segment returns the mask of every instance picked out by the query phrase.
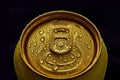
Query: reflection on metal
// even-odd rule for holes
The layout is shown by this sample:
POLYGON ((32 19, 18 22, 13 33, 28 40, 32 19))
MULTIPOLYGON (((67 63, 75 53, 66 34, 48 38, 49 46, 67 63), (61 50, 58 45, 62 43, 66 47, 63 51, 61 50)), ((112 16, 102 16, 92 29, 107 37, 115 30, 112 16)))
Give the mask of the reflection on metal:
POLYGON ((21 35, 19 43, 17 47, 16 48, 15 55, 14 59, 15 67, 18 77, 18 78, 22 78, 27 77, 24 79, 29 80, 37 80, 42 79, 47 80, 47 78, 56 79, 65 79, 86 80, 90 80, 88 79, 95 80, 101 80, 104 78, 105 70, 106 72, 107 56, 105 46, 102 40, 99 32, 96 27, 93 23, 83 16, 73 12, 67 11, 52 11, 54 12, 49 12, 39 16, 30 22, 23 31, 22 35, 21 35), (24 64, 18 64, 22 67, 19 67, 16 61, 18 57, 26 63, 24 64), (25 70, 25 66, 29 66, 29 70, 27 69, 22 73, 21 74, 24 76, 20 76, 20 73, 17 68, 22 68, 20 69, 19 70, 23 70, 23 67, 25 70), (100 68, 103 70, 101 73, 98 73, 100 68), (100 78, 96 78, 96 74, 97 72, 100 78), (31 76, 33 77, 26 75, 30 74, 28 75, 35 74, 31 76), (103 62, 102 64, 100 60, 104 61, 103 62), (19 48, 21 50, 18 50, 18 46, 19 48), (18 56, 20 54, 22 56, 18 56), (95 69, 96 73, 94 71, 95 69), (100 65, 102 66, 97 66, 100 65), (29 74, 24 74, 27 73, 29 74))

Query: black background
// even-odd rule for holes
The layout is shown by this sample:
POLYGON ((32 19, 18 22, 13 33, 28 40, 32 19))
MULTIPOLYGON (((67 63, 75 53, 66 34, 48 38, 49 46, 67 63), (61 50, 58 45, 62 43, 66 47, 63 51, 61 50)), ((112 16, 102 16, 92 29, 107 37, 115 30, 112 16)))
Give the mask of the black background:
MULTIPOLYGON (((13 61, 14 49, 21 34, 27 23, 29 23, 32 19, 45 12, 56 10, 67 10, 76 12, 82 15, 83 15, 89 19, 96 25, 100 32, 105 43, 107 47, 108 55, 108 66, 105 78, 105 80, 120 80, 120 51, 120 11, 119 2, 114 2, 108 1, 104 2, 90 2, 92 1, 86 2, 74 1, 70 0, 64 1, 56 1, 51 2, 46 0, 45 1, 41 1, 41 3, 40 4, 36 3, 33 3, 29 1, 29 5, 27 2, 23 4, 21 2, 21 6, 22 5, 27 5, 27 7, 35 6, 31 8, 9 8, 8 13, 9 17, 8 18, 8 23, 4 24, 8 26, 4 26, 3 29, 0 30, 2 32, 2 36, 3 42, 0 43, 3 44, 2 48, 0 48, 4 51, 2 54, 3 57, 0 58, 2 63, 2 76, 1 74, 2 78, 0 80, 17 80, 16 74, 15 73, 13 61), (3 36, 6 36, 4 39, 3 36)), ((18 5, 17 4, 13 4, 16 5, 18 5)), ((16 2, 19 3, 20 3, 20 2, 16 2)))

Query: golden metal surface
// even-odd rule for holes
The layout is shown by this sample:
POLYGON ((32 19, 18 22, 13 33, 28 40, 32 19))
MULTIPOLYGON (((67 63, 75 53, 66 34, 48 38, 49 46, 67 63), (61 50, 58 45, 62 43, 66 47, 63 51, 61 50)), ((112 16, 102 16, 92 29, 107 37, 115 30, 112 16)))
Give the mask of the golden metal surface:
POLYGON ((91 68, 93 67, 93 66, 97 61, 100 55, 101 47, 101 40, 100 35, 94 24, 91 22, 86 18, 76 13, 67 11, 52 11, 54 12, 49 12, 39 16, 33 20, 28 24, 24 30, 20 39, 20 52, 23 59, 27 66, 31 69, 38 74, 49 78, 56 79, 65 79, 75 77, 83 74, 91 68))

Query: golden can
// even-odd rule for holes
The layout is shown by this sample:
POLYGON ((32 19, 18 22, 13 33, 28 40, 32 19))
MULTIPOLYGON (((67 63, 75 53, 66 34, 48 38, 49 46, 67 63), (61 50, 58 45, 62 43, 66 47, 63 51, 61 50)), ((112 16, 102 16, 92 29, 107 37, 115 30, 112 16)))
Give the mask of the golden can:
POLYGON ((27 24, 21 35, 20 39, 16 47, 14 55, 14 61, 15 69, 17 76, 19 80, 48 80, 50 79, 54 80, 58 79, 62 80, 64 79, 73 80, 104 80, 104 78, 107 66, 107 59, 108 61, 107 55, 107 51, 105 45, 97 28, 96 27, 90 20, 83 16, 77 13, 69 11, 60 10, 58 11, 53 11, 45 13, 37 17, 27 24))

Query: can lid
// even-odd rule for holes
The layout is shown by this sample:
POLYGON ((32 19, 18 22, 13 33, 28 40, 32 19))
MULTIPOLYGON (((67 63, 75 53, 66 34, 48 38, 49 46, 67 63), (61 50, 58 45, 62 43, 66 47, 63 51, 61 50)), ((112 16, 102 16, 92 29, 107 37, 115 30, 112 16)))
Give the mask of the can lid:
POLYGON ((29 23, 28 24, 23 31, 20 40, 20 52, 23 59, 27 66, 32 70, 38 74, 48 78, 57 79, 66 79, 75 77, 83 74, 93 67, 93 66, 97 61, 100 55, 101 47, 101 37, 99 32, 94 24, 89 20, 85 17, 79 14, 69 11, 59 10, 61 11, 54 11, 45 13, 39 16, 34 19, 29 23))

